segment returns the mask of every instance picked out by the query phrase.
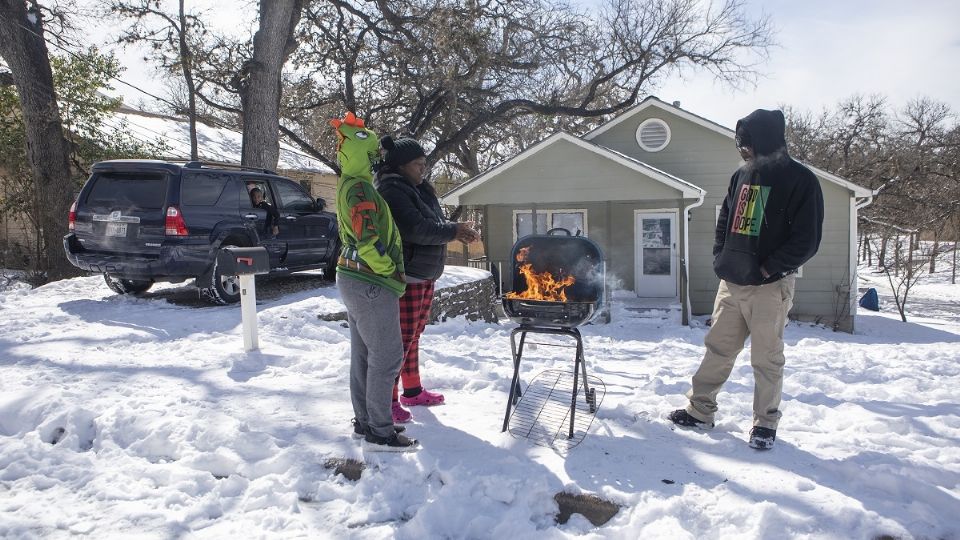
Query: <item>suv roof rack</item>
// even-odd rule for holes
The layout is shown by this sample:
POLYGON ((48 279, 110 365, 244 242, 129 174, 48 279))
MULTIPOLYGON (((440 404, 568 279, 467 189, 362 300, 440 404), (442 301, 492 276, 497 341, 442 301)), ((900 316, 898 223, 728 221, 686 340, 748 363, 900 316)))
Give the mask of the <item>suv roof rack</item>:
MULTIPOLYGON (((225 168, 231 168, 259 172, 273 175, 277 174, 275 171, 264 168, 251 167, 239 165, 240 164, 212 161, 185 161, 183 165, 184 168, 195 169, 200 169, 204 167, 225 168)), ((180 160, 172 160, 176 162, 180 160)))

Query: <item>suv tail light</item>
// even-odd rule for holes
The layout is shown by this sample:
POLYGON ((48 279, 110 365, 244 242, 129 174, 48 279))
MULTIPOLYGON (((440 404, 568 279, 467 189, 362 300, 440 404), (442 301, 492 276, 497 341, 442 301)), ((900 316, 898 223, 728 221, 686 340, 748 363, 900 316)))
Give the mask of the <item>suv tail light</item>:
POLYGON ((71 206, 69 211, 68 218, 68 231, 75 231, 76 219, 76 211, 77 203, 78 202, 74 201, 71 206))
POLYGON ((178 208, 174 206, 167 207, 165 222, 165 234, 168 236, 187 236, 189 233, 183 218, 178 208))

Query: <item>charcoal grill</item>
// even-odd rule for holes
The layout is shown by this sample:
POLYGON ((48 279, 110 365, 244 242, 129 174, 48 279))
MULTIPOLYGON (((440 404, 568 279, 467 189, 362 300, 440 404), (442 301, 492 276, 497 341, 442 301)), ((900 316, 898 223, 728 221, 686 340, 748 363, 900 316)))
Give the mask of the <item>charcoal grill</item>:
MULTIPOLYGON (((575 349, 572 386, 569 410, 568 440, 574 438, 578 396, 581 388, 590 414, 596 413, 597 403, 596 389, 592 388, 587 375, 582 336, 578 327, 592 320, 599 312, 605 299, 605 267, 602 251, 596 243, 582 236, 572 236, 564 229, 553 229, 546 235, 532 235, 521 238, 514 245, 511 253, 512 279, 511 291, 503 295, 502 304, 506 315, 520 326, 511 331, 511 347, 514 369, 502 432, 510 428, 511 410, 521 399, 519 369, 528 334, 543 334, 573 338, 575 345, 565 345, 575 349), (529 284, 522 269, 523 265, 530 265, 534 273, 541 274, 548 271, 557 282, 572 277, 573 283, 562 288, 562 300, 555 295, 550 299, 523 298, 524 294, 536 287, 529 284)), ((554 343, 540 343, 541 345, 564 346, 554 343)))

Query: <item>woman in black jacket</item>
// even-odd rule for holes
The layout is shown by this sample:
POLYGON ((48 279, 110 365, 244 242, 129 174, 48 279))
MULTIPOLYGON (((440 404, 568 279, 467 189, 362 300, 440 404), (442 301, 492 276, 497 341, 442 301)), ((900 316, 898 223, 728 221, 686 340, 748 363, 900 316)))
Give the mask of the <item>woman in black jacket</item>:
POLYGON ((421 405, 426 406, 443 404, 444 395, 423 389, 419 374, 419 339, 428 321, 433 298, 434 283, 442 274, 446 258, 447 243, 455 239, 468 243, 479 239, 479 233, 472 228, 470 223, 453 223, 445 219, 433 186, 422 179, 428 167, 425 152, 416 140, 408 138, 392 138, 388 136, 381 140, 383 164, 375 180, 376 187, 389 206, 402 239, 407 286, 405 294, 400 299, 401 330, 404 349, 404 360, 398 379, 403 385, 403 395, 399 396, 398 384, 394 385, 392 410, 395 423, 408 422, 412 416, 401 404, 409 406, 421 405))

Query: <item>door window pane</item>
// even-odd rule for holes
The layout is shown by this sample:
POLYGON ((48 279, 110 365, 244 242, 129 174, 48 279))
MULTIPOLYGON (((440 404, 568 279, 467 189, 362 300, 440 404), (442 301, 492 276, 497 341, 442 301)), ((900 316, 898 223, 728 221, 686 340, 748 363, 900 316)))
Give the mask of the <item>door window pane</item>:
POLYGON ((642 225, 642 237, 643 247, 648 248, 659 248, 664 247, 669 248, 671 245, 671 234, 670 219, 666 218, 644 218, 642 225))
POLYGON ((670 248, 643 248, 643 275, 664 275, 668 276, 671 274, 670 269, 671 260, 670 259, 670 248))

